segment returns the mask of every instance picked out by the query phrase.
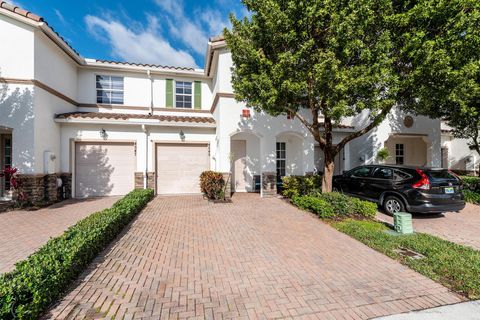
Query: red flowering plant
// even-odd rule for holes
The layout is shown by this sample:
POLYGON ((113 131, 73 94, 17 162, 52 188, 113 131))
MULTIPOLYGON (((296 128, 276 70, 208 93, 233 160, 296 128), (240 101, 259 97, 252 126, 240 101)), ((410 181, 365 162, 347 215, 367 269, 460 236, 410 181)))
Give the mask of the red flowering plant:
MULTIPOLYGON (((0 172, 0 177, 3 177, 10 182, 10 189, 13 190, 18 190, 19 184, 17 179, 17 175, 18 169, 13 167, 6 167, 1 171, 0 172)), ((26 199, 26 195, 22 192, 21 192, 17 194, 17 200, 20 201, 25 201, 26 199)))

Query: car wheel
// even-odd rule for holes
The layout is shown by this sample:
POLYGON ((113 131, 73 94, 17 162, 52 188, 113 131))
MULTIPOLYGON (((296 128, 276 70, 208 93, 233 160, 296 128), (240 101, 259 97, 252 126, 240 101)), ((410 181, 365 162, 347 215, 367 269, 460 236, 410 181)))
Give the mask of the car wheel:
POLYGON ((383 206, 387 214, 392 215, 395 213, 402 212, 406 209, 405 208, 402 201, 397 197, 393 196, 387 196, 384 201, 383 206))

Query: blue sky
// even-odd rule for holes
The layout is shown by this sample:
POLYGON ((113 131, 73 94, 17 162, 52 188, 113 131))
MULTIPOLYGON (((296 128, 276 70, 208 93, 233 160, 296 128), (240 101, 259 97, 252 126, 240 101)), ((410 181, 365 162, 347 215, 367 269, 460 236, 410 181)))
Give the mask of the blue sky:
POLYGON ((239 0, 143 0, 125 1, 105 0, 101 1, 87 0, 74 1, 68 0, 11 0, 10 2, 41 16, 80 53, 83 57, 178 66, 186 66, 203 68, 207 41, 210 36, 219 35, 225 26, 229 27, 229 13, 233 12, 239 18, 248 14, 239 0))

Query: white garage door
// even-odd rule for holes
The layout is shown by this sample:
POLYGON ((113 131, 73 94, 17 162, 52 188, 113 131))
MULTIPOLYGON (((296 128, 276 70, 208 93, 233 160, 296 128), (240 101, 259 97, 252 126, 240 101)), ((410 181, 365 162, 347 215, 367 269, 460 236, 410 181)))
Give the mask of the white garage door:
POLYGON ((202 172, 209 169, 208 145, 202 144, 157 144, 157 194, 163 194, 200 193, 199 182, 199 177, 202 172))
POLYGON ((103 196, 124 195, 134 189, 134 175, 136 163, 135 150, 134 144, 130 143, 79 143, 77 142, 75 146, 75 193, 76 197, 103 196))

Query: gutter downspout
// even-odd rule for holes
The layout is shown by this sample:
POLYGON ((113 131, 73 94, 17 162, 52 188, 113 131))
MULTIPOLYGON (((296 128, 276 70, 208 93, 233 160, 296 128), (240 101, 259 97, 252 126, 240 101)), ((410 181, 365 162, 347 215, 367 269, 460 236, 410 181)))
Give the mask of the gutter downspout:
POLYGON ((145 133, 145 167, 143 180, 144 184, 144 189, 147 189, 148 185, 148 146, 149 148, 148 141, 148 132, 147 128, 145 124, 142 124, 141 129, 142 127, 142 131, 145 133))
POLYGON ((147 70, 147 75, 150 81, 150 97, 151 95, 150 104, 150 115, 153 115, 154 111, 153 96, 153 79, 150 70, 147 70))

